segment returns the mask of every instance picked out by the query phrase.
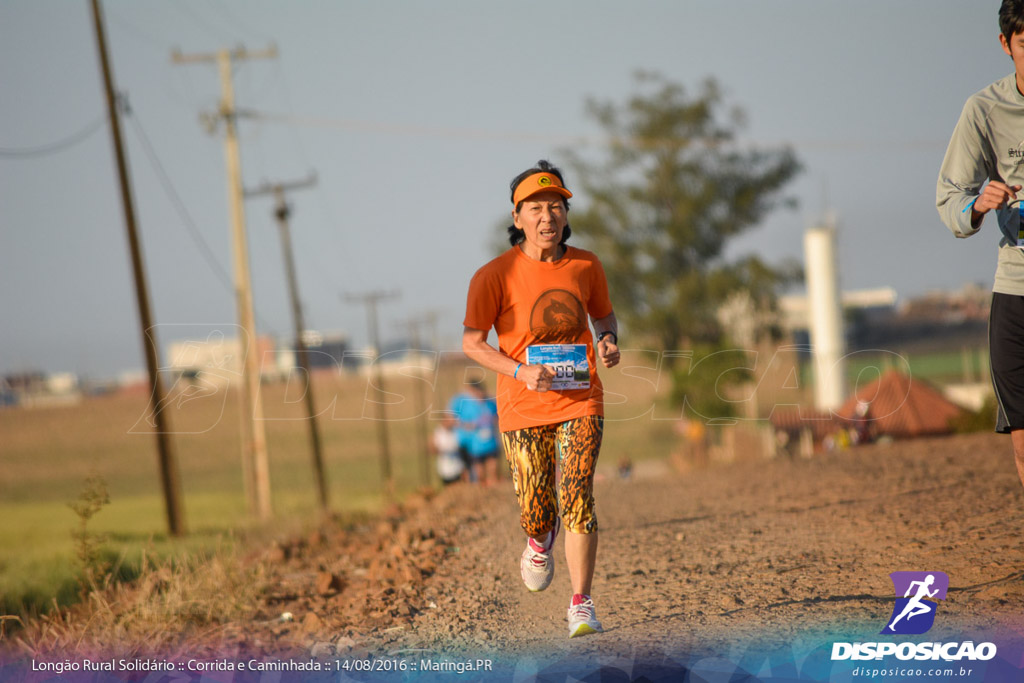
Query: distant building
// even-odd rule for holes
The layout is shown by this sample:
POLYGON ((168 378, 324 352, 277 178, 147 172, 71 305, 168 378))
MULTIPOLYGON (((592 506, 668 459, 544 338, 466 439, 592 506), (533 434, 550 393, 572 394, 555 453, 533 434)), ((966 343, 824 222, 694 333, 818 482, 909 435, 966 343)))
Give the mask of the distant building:
POLYGON ((80 401, 82 397, 77 376, 68 372, 46 374, 40 371, 31 371, 6 375, 0 385, 0 405, 18 405, 26 407, 37 407, 72 404, 80 401))
MULTIPOLYGON (((970 284, 951 292, 934 292, 900 302, 895 291, 889 287, 845 292, 841 296, 846 324, 846 352, 877 349, 894 351, 923 352, 967 348, 979 348, 987 346, 987 324, 991 293, 978 285, 970 284)), ((780 324, 797 345, 809 344, 806 298, 798 294, 779 298, 780 324)))
POLYGON ((29 371, 25 372, 9 374, 4 377, 4 383, 7 389, 15 394, 20 395, 43 393, 45 389, 46 374, 40 371, 29 371))
MULTIPOLYGON (((148 395, 150 392, 150 379, 147 370, 128 370, 120 372, 113 381, 114 386, 113 389, 122 394, 137 395, 148 395)), ((164 381, 169 384, 173 384, 173 379, 168 383, 165 375, 164 381)))
POLYGON ((13 406, 18 404, 18 396, 8 384, 6 378, 0 378, 0 407, 13 406))
POLYGON ((992 293, 988 289, 972 283, 954 292, 930 292, 924 296, 909 300, 900 308, 900 316, 906 320, 920 320, 950 324, 957 324, 967 321, 981 321, 987 323, 991 303, 992 293))
POLYGON ((864 316, 855 320, 851 334, 851 346, 855 349, 869 349, 878 348, 918 353, 987 347, 988 316, 991 302, 991 292, 977 285, 969 284, 956 291, 946 292, 933 292, 907 300, 896 309, 879 316, 864 316))
MULTIPOLYGON (((871 289, 845 291, 841 293, 840 300, 844 311, 848 316, 850 312, 857 311, 875 318, 888 315, 896 311, 897 293, 891 286, 871 289)), ((787 295, 779 298, 779 306, 782 328, 790 333, 799 332, 807 333, 810 323, 807 296, 802 295, 787 295)))
POLYGON ((58 395, 64 395, 73 393, 78 390, 78 379, 75 374, 66 372, 50 374, 46 376, 44 385, 47 393, 58 395))
MULTIPOLYGON (((204 340, 190 340, 173 342, 167 347, 168 369, 175 379, 195 380, 218 386, 235 384, 242 382, 244 357, 243 349, 238 338, 227 338, 215 331, 204 340)), ((257 338, 254 351, 258 357, 261 377, 275 377, 278 373, 274 342, 270 337, 261 336, 257 338)))
MULTIPOLYGON (((348 366, 353 362, 345 357, 351 355, 349 337, 343 333, 321 333, 315 330, 305 330, 302 339, 307 351, 307 359, 309 366, 312 371, 332 370, 336 371, 354 369, 348 366)), ((291 338, 282 339, 277 350, 277 365, 282 374, 287 374, 294 370, 298 365, 296 346, 291 338)))
POLYGON ((877 435, 885 435, 897 438, 911 438, 920 436, 948 434, 953 431, 952 421, 963 415, 963 409, 943 396, 939 390, 920 378, 912 378, 896 370, 889 370, 873 382, 861 388, 843 404, 837 412, 837 416, 853 424, 858 418, 858 404, 866 406, 866 412, 862 417, 868 420, 877 435))
POLYGON ((320 369, 327 368, 342 369, 344 365, 346 352, 350 351, 350 342, 347 334, 337 333, 322 335, 306 331, 303 339, 309 353, 309 362, 311 369, 320 369))

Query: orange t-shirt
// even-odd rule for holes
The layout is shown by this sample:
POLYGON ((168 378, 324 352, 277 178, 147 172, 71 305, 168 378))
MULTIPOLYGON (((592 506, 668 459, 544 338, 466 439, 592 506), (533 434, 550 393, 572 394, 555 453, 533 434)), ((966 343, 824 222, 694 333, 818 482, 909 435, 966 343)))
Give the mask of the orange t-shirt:
POLYGON ((558 423, 588 415, 603 415, 603 388, 596 372, 596 356, 588 319, 602 319, 613 312, 604 271, 597 257, 592 252, 567 246, 565 254, 556 262, 542 262, 529 258, 516 246, 480 268, 471 280, 464 323, 466 327, 486 331, 496 329, 500 351, 519 362, 527 362, 527 346, 543 344, 585 344, 587 361, 590 371, 590 388, 555 390, 540 393, 529 390, 524 382, 499 374, 497 388, 500 430, 507 431, 558 423))

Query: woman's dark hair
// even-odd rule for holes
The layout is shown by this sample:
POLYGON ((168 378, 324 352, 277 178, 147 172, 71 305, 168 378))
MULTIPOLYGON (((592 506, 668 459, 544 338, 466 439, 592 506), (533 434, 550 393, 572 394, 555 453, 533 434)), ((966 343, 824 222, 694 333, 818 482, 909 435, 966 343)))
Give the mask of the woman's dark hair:
POLYGON ((1024 0, 1003 0, 999 12, 999 22, 1000 30, 1006 39, 1008 44, 1014 34, 1024 33, 1024 0))
MULTIPOLYGON (((543 172, 553 174, 565 185, 562 173, 559 169, 546 160, 542 159, 533 167, 517 175, 510 183, 510 200, 514 202, 515 192, 520 183, 526 178, 534 174, 543 172)), ((507 227, 510 245, 515 246, 525 240, 525 234, 523 230, 516 228, 514 224, 507 227)), ((567 223, 560 244, 564 246, 571 235, 571 229, 567 223)), ((562 198, 567 212, 569 209, 569 199, 562 198)), ((521 211, 522 201, 515 205, 515 212, 521 211)))

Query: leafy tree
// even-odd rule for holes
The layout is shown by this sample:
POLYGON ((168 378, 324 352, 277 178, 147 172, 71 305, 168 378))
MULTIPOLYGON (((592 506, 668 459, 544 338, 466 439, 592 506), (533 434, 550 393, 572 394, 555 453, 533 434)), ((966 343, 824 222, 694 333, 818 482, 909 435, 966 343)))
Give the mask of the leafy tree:
POLYGON ((720 346, 723 341, 717 310, 737 289, 749 292, 757 308, 773 307, 775 290, 799 272, 798 268, 775 269, 752 257, 736 263, 723 262, 725 243, 756 225, 768 212, 783 204, 792 204, 780 192, 799 170, 799 163, 790 149, 757 149, 738 144, 735 135, 744 122, 740 110, 727 111, 716 81, 708 79, 694 95, 656 73, 637 73, 637 92, 622 104, 589 100, 586 107, 610 138, 605 160, 594 162, 569 151, 576 182, 589 201, 582 211, 575 207, 569 219, 574 231, 602 258, 619 314, 631 334, 674 350, 693 344, 720 346))

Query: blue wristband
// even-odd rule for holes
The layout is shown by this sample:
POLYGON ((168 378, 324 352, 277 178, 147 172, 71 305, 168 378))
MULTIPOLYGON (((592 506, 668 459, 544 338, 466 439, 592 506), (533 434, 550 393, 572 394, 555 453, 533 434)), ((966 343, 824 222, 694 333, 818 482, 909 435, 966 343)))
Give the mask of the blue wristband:
POLYGON ((514 379, 517 379, 517 375, 520 368, 521 368, 523 364, 524 363, 520 362, 515 370, 513 375, 514 379))

